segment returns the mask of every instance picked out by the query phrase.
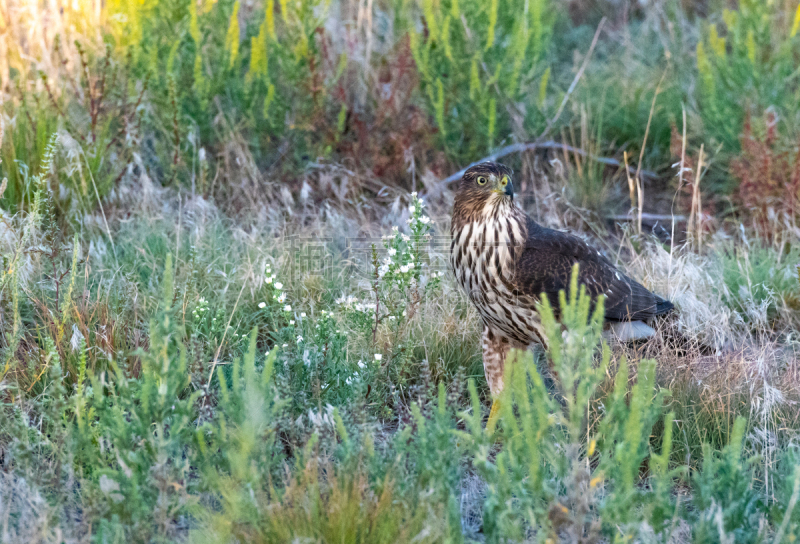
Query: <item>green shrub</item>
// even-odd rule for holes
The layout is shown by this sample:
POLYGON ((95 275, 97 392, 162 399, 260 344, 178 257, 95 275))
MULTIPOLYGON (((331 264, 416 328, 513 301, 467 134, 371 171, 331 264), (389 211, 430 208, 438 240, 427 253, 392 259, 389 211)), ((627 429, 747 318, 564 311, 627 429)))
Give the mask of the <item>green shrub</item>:
POLYGON ((705 446, 702 469, 693 474, 692 516, 694 523, 694 536, 697 542, 726 542, 728 538, 738 541, 756 542, 764 538, 763 523, 766 513, 766 507, 763 497, 755 490, 751 468, 754 458, 742 460, 744 436, 746 421, 742 418, 736 418, 730 442, 720 453, 705 446))
POLYGON ((722 266, 722 278, 724 283, 719 287, 730 306, 738 311, 746 321, 766 328, 778 317, 780 312, 792 313, 797 306, 800 290, 795 277, 796 265, 800 260, 800 250, 795 246, 787 246, 784 251, 777 251, 757 238, 749 241, 744 237, 744 243, 739 245, 727 244, 720 248, 719 254, 722 266))
POLYGON ((77 461, 86 484, 93 484, 86 493, 104 518, 97 528, 100 538, 117 533, 121 525, 125 534, 138 540, 149 540, 156 537, 174 538, 180 526, 180 520, 194 500, 191 496, 191 450, 187 449, 196 435, 195 405, 202 392, 190 390, 186 351, 173 308, 172 259, 168 256, 165 265, 162 306, 150 325, 150 343, 148 351, 141 354, 141 368, 139 378, 131 381, 122 369, 112 363, 114 374, 105 379, 101 374, 90 375, 88 384, 82 383, 84 366, 74 395, 76 434, 82 446, 77 461), (91 494, 99 488, 100 493, 91 494))
POLYGON ((471 2, 421 0, 418 14, 409 21, 411 49, 421 77, 421 90, 439 131, 439 138, 447 152, 460 162, 467 163, 507 140, 514 130, 513 117, 517 117, 528 134, 541 132, 547 122, 542 108, 547 94, 550 69, 547 63, 550 43, 555 19, 553 8, 548 0, 501 2, 494 0, 471 2))
POLYGON ((4 133, 0 135, 0 153, 2 176, 7 182, 5 189, 0 197, 3 209, 13 213, 19 210, 30 209, 35 191, 40 188, 37 182, 46 182, 52 166, 54 152, 52 138, 57 128, 57 119, 47 107, 40 103, 32 104, 24 99, 22 103, 7 113, 31 116, 39 121, 34 125, 20 120, 12 131, 3 126, 4 133), (51 158, 44 162, 48 154, 51 158))
POLYGON ((781 536, 785 536, 787 541, 791 542, 796 540, 798 531, 800 527, 800 513, 797 509, 797 503, 800 498, 800 463, 798 463, 798 449, 793 445, 785 450, 781 456, 776 480, 776 497, 771 509, 773 521, 778 528, 775 541, 782 541, 781 536))
POLYGON ((411 405, 412 420, 395 438, 395 449, 404 461, 401 484, 409 496, 418 496, 421 502, 428 503, 430 508, 437 510, 441 509, 443 519, 442 528, 448 532, 448 542, 463 542, 461 522, 460 499, 460 485, 463 478, 462 453, 458 439, 452 405, 448 401, 444 384, 439 383, 437 400, 429 406, 421 406, 417 403, 411 405), (422 407, 429 409, 423 414, 422 407))
POLYGON ((739 137, 748 111, 759 115, 768 108, 773 107, 787 120, 789 131, 794 130, 800 93, 795 74, 800 66, 796 51, 799 42, 797 17, 788 11, 783 3, 747 0, 739 2, 738 9, 722 10, 722 21, 712 19, 708 24, 701 41, 697 44, 697 68, 699 80, 696 89, 700 115, 704 123, 704 131, 711 137, 711 143, 721 144, 725 151, 733 153, 739 150, 739 137))

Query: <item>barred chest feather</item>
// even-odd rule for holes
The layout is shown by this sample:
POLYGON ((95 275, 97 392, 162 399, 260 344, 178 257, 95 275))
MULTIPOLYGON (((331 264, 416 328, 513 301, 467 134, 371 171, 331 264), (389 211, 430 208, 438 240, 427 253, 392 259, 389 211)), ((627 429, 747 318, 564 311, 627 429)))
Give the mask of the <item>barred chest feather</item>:
POLYGON ((520 253, 524 249, 527 232, 524 215, 510 207, 489 207, 482 215, 471 221, 451 227, 451 243, 450 264, 457 281, 479 312, 485 324, 506 336, 522 346, 526 346, 543 338, 539 316, 535 309, 535 299, 517 292, 514 282, 516 263, 520 253))

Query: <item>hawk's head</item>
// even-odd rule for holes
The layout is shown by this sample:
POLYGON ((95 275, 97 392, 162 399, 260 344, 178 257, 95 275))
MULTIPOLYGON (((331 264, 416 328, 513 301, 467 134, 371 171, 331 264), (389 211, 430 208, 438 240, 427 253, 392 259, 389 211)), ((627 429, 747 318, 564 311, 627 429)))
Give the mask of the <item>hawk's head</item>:
POLYGON ((514 194, 511 176, 513 172, 504 165, 493 162, 484 162, 472 166, 466 170, 456 190, 456 195, 454 205, 454 218, 459 217, 466 220, 486 213, 500 206, 507 206, 511 204, 514 194))

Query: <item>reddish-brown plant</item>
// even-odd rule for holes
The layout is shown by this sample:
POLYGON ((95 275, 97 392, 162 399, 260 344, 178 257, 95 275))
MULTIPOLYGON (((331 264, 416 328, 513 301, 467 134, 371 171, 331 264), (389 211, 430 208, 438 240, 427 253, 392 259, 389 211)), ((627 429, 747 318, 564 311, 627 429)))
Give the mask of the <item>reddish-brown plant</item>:
POLYGON ((756 226, 765 235, 769 237, 771 218, 777 215, 795 216, 799 210, 798 203, 800 196, 800 148, 796 145, 788 145, 777 131, 778 120, 774 112, 767 112, 765 119, 765 129, 762 135, 755 132, 750 115, 746 117, 741 138, 741 155, 730 162, 730 171, 739 182, 736 197, 744 212, 751 216, 756 226))

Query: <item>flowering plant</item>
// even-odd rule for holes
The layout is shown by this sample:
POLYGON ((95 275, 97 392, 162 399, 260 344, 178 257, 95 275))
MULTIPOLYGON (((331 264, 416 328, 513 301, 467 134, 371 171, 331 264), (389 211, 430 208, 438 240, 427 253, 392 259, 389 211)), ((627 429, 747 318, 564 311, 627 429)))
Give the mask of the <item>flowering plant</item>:
POLYGON ((387 334, 386 343, 381 349, 392 351, 385 362, 378 348, 369 357, 376 367, 396 367, 398 362, 395 355, 401 351, 408 355, 408 350, 401 350, 403 346, 411 348, 408 344, 408 323, 417 311, 426 294, 439 287, 443 273, 431 270, 427 247, 430 241, 433 222, 425 212, 425 202, 415 193, 411 193, 408 209, 407 229, 404 233, 398 226, 393 227, 391 233, 382 237, 382 250, 376 245, 372 245, 372 277, 369 291, 364 293, 362 297, 344 296, 337 300, 339 307, 352 324, 371 336, 371 344, 376 347, 379 328, 387 334))
POLYGON ((441 272, 431 272, 423 251, 425 244, 430 241, 433 221, 424 213, 425 203, 414 191, 410 199, 408 223, 410 234, 402 233, 397 226, 392 228, 392 233, 383 237, 383 244, 387 255, 378 266, 377 261, 377 250, 373 246, 373 261, 376 266, 376 276, 403 292, 417 289, 423 285, 434 287, 440 282, 441 272))

